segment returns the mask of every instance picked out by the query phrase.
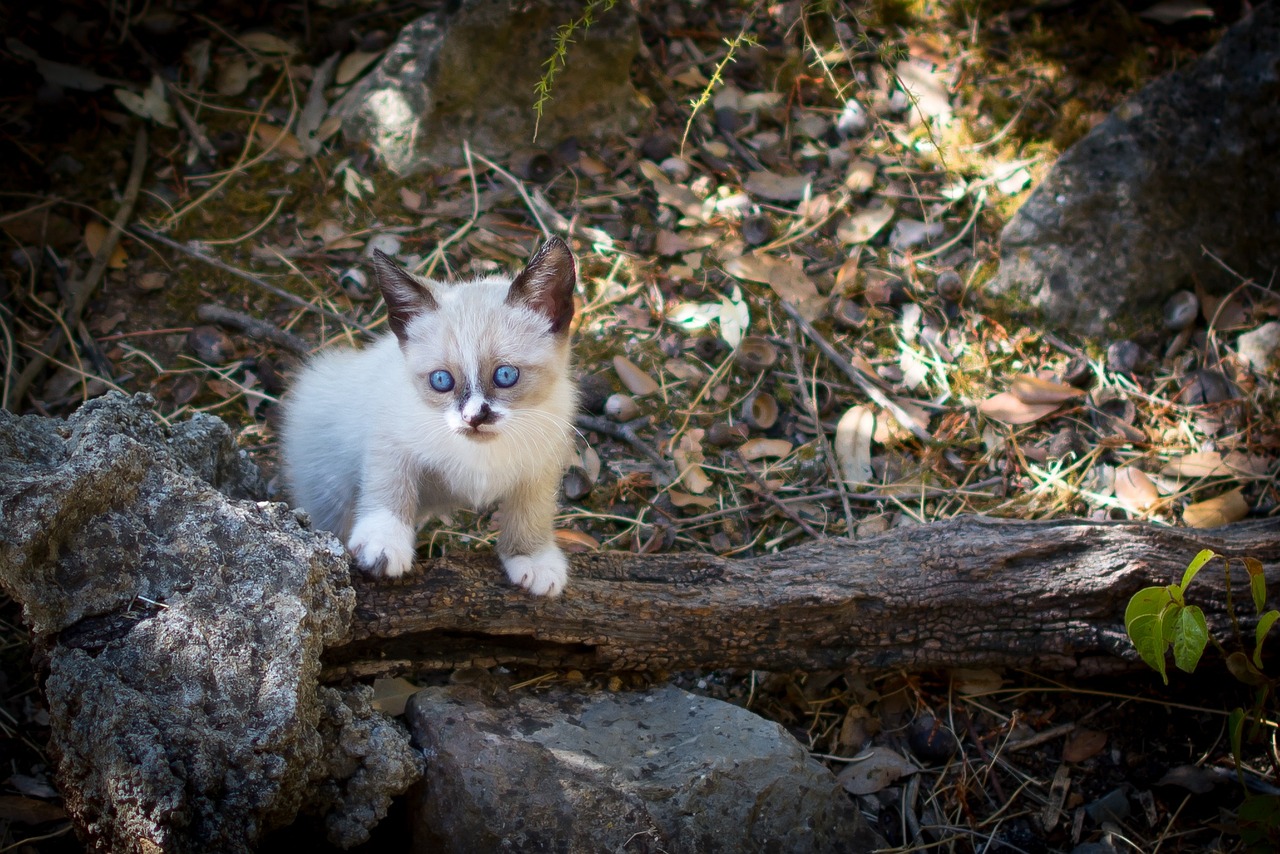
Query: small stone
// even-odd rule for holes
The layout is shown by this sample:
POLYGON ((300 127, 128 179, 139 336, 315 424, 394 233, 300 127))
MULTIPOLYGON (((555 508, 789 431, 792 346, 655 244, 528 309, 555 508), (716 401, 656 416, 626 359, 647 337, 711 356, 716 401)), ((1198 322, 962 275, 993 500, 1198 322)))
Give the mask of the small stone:
POLYGON ((562 481, 562 487, 565 498, 571 501, 577 501, 585 497, 591 492, 593 485, 588 474, 582 467, 572 466, 566 472, 562 481))
POLYGON ((1097 800, 1085 806, 1086 813, 1095 824, 1100 824, 1105 821, 1110 821, 1122 823, 1128 818, 1131 812, 1127 786, 1121 786, 1111 791, 1097 800))
POLYGON ((1236 397, 1232 384, 1221 371, 1205 369, 1192 372, 1187 378, 1179 392, 1178 402, 1190 406, 1196 406, 1219 403, 1236 397))
POLYGON ((715 532, 710 538, 709 543, 712 549, 718 554, 724 554, 733 549, 733 543, 729 536, 723 532, 715 532))
POLYGON ((1187 328, 1193 324, 1199 312, 1200 304, 1197 296, 1193 291, 1181 290, 1172 295, 1166 302, 1164 308, 1164 323, 1166 328, 1171 331, 1180 331, 1187 328))
POLYGON ((935 290, 943 299, 953 302, 958 302, 963 294, 964 286, 960 275, 954 270, 947 269, 939 273, 935 283, 935 290))
POLYGON ((741 117, 738 111, 732 108, 726 107, 715 109, 715 122, 718 129, 727 133, 732 134, 736 132, 741 125, 741 117))
POLYGON ((637 418, 640 414, 640 408, 634 399, 627 395, 618 393, 612 395, 606 400, 604 408, 606 414, 615 421, 624 422, 637 418))
POLYGON ((641 145, 641 154, 645 159, 659 163, 671 156, 675 149, 675 142, 669 134, 659 133, 646 137, 641 145))
POLYGON ((912 722, 908 736, 909 747, 915 756, 926 763, 941 763, 950 758, 959 749, 959 742, 954 733, 931 714, 921 714, 912 722))
POLYGON ((1051 437, 1047 450, 1049 458, 1053 459, 1064 460, 1070 456, 1074 456, 1077 460, 1082 459, 1088 451, 1088 444, 1084 437, 1078 432, 1069 428, 1058 431, 1051 437))
POLYGON ((137 286, 142 290, 148 292, 162 289, 168 284, 168 274, 158 271, 151 271, 138 276, 136 282, 137 286))
POLYGON ((599 374, 587 374, 581 376, 578 381, 580 407, 588 413, 599 415, 604 413, 606 402, 612 392, 610 382, 599 374))
POLYGON ((512 156, 510 163, 511 171, 524 180, 536 183, 543 183, 549 180, 555 173, 555 164, 549 155, 541 151, 521 151, 512 156))
POLYGON ((220 365, 235 359, 235 345, 229 336, 217 327, 203 324, 192 329, 187 335, 187 346, 200 362, 210 365, 220 365))
POLYGON ((708 428, 705 437, 705 442, 711 445, 719 447, 727 447, 742 444, 748 437, 748 432, 745 425, 740 423, 732 425, 717 420, 708 428))
POLYGON ((1106 354, 1106 362, 1108 370, 1118 374, 1131 375, 1142 360, 1143 354, 1141 348, 1133 341, 1125 339, 1112 343, 1108 348, 1106 354))
POLYGON ((623 384, 633 395, 642 396, 656 392, 660 387, 657 381, 632 361, 623 356, 619 355, 613 358, 613 365, 616 373, 623 384))
POLYGON ((1237 340, 1237 351, 1240 357, 1244 361, 1256 372, 1263 372, 1275 367, 1280 360, 1280 322, 1272 321, 1239 336, 1237 340))
POLYGON ((659 165, 663 172, 668 175, 671 179, 677 183, 682 183, 688 180, 691 176, 692 172, 692 168, 689 162, 680 157, 672 156, 663 160, 659 165))
POLYGON ((748 246, 759 246, 769 241, 773 234, 772 224, 768 217, 763 215, 757 215, 746 218, 742 223, 742 233, 744 241, 748 246))

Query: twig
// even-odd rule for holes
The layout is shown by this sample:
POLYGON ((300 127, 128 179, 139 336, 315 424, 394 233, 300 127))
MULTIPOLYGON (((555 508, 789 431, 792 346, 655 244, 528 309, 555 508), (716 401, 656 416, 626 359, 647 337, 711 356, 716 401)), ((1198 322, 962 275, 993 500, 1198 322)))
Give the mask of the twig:
MULTIPOLYGON (((874 402, 889 411, 900 424, 928 447, 938 447, 938 441, 925 430, 917 425, 908 412, 886 395, 865 377, 846 359, 786 300, 781 300, 781 306, 794 321, 803 333, 874 402)), ((964 463, 951 451, 945 451, 944 455, 948 462, 958 470, 964 470, 964 463)))
POLYGON ((471 152, 472 156, 488 166, 512 185, 521 197, 546 238, 552 237, 552 233, 542 218, 534 202, 530 197, 523 183, 519 178, 484 156, 476 152, 471 152))
POLYGON ((205 156, 216 162, 218 152, 186 107, 176 85, 166 79, 160 64, 144 47, 131 30, 125 35, 150 71, 162 82, 170 104, 194 143, 205 156))
MULTIPOLYGON (((92 294, 98 287, 133 211, 140 189, 147 156, 148 139, 145 127, 139 127, 135 140, 129 176, 121 203, 85 277, 71 286, 71 299, 64 315, 65 325, 68 329, 79 324, 82 313, 92 294)), ((17 407, 31 385, 63 343, 64 335, 61 328, 55 328, 46 339, 44 344, 33 356, 10 390, 9 402, 17 407)))
POLYGON ((584 429, 596 431, 624 441, 658 464, 667 475, 674 480, 676 474, 673 464, 651 446, 638 437, 635 431, 635 425, 647 423, 647 416, 622 424, 617 424, 608 420, 580 413, 576 418, 576 425, 584 429))
POLYGON ((312 349, 308 343, 298 336, 252 316, 217 304, 206 303, 199 306, 196 313, 200 320, 210 323, 216 323, 238 329, 255 339, 270 342, 306 357, 312 349))
POLYGON ((824 539, 823 535, 816 531, 802 519, 797 512, 778 499, 751 467, 739 450, 735 448, 733 454, 747 475, 759 489, 759 494, 780 511, 813 539, 824 539))
POLYGON ((371 338, 375 335, 369 328, 358 322, 328 309, 318 306, 307 300, 204 252, 202 245, 195 241, 185 244, 136 224, 130 229, 133 233, 142 238, 155 241, 195 259, 243 279, 283 299, 310 311, 330 318, 344 325, 358 330, 371 338))
POLYGON ((794 331, 789 329, 788 341, 797 382, 801 389, 813 420, 830 476, 837 486, 846 520, 846 530, 849 535, 853 533, 855 525, 846 487, 836 456, 824 429, 816 399, 813 394, 811 386, 804 381, 803 358, 794 331))

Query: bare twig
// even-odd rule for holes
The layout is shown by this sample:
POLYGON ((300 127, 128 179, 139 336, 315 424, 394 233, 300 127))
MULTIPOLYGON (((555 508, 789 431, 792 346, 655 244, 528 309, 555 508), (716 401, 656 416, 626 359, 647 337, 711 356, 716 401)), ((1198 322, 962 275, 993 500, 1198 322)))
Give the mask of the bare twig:
POLYGON ((813 539, 823 539, 823 535, 819 533, 804 521, 795 510, 791 508, 777 498, 751 467, 739 450, 734 449, 733 454, 744 471, 758 488, 759 494, 780 511, 813 539))
POLYGON ((130 229, 133 233, 147 240, 153 240, 188 256, 243 279, 283 299, 312 312, 325 316, 346 326, 358 330, 371 338, 375 335, 367 326, 328 309, 316 305, 309 301, 204 252, 202 245, 195 241, 185 244, 141 226, 135 225, 130 229))
POLYGON ((575 422, 580 428, 596 431, 624 441, 658 464, 664 473, 674 480, 676 473, 672 463, 635 433, 635 425, 647 423, 647 416, 624 424, 616 424, 605 419, 579 413, 575 422))
POLYGON ((837 486, 846 520, 846 533, 852 534, 855 524, 844 481, 839 465, 830 442, 823 427, 818 405, 810 385, 805 382, 803 358, 794 331, 789 329, 788 341, 796 379, 802 391, 820 443, 830 476, 837 486))
POLYGON ((198 306, 197 315, 200 320, 210 323, 216 323, 238 329, 255 339, 270 342, 304 356, 308 355, 312 348, 307 342, 298 336, 277 327, 267 322, 238 311, 220 305, 208 303, 198 306))
MULTIPOLYGON (((136 136, 129 174, 121 203, 95 256, 92 264, 82 280, 70 285, 70 301, 63 316, 67 329, 77 326, 86 305, 99 284, 131 216, 140 190, 147 154, 148 139, 145 127, 140 127, 136 136)), ((66 338, 61 327, 55 327, 9 390, 8 404, 18 406, 31 385, 66 338)))

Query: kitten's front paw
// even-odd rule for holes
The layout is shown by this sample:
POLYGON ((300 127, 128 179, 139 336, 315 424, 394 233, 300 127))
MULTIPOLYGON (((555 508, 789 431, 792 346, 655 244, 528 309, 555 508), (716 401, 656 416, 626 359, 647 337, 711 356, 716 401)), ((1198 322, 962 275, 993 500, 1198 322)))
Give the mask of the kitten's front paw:
POLYGON ((390 512, 380 512, 357 518, 347 545, 364 573, 375 576, 399 577, 411 568, 415 555, 415 530, 390 512))
POLYGON ((504 567, 511 581, 527 590, 533 595, 558 596, 566 587, 568 565, 567 560, 557 547, 550 546, 531 555, 501 556, 504 567))

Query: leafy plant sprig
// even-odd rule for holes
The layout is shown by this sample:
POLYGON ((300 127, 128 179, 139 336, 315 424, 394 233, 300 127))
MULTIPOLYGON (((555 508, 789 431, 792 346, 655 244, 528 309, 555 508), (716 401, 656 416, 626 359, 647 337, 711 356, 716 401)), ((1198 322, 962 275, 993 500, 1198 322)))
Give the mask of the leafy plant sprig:
POLYGON ((554 81, 566 66, 569 45, 574 44, 574 36, 579 30, 586 32, 596 22, 598 14, 610 12, 618 0, 588 0, 581 17, 561 25, 557 29, 553 42, 553 54, 543 63, 544 73, 535 86, 537 98, 533 108, 535 113, 535 125, 533 135, 535 141, 546 106, 551 100, 554 81))

